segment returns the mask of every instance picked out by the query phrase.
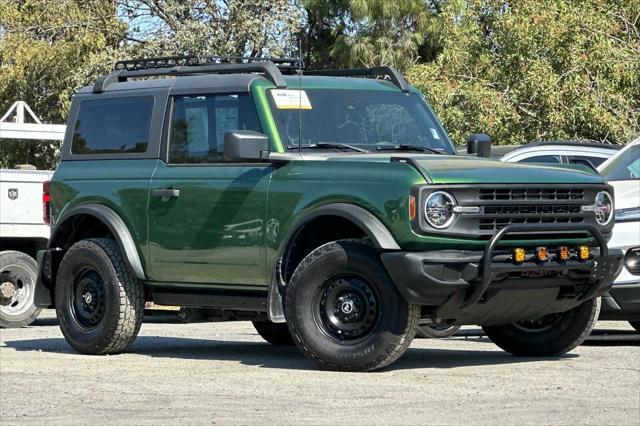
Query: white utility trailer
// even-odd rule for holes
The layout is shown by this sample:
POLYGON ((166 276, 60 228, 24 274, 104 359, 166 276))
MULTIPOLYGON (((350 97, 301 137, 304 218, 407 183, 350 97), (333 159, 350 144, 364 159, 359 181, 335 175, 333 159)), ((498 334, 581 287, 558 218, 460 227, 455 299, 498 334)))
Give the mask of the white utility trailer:
MULTIPOLYGON (((33 305, 37 265, 34 259, 37 251, 46 246, 50 231, 47 219, 48 211, 48 192, 46 188, 53 172, 37 170, 31 166, 26 165, 11 169, 0 169, 0 327, 18 327, 30 324, 38 315, 40 310, 33 305)), ((42 124, 38 118, 24 102, 18 100, 0 120, 0 144, 5 139, 20 139, 48 141, 63 141, 66 126, 62 125, 42 124), (25 122, 28 116, 34 122, 25 122)))

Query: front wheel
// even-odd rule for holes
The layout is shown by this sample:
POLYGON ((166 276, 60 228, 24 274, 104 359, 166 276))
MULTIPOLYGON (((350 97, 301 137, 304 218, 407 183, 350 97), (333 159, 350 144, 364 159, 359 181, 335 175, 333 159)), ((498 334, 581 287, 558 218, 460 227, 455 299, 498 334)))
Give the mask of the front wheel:
POLYGON ((35 306, 34 299, 37 274, 37 265, 35 260, 27 254, 16 251, 2 251, 0 255, 0 328, 15 328, 30 325, 37 317, 42 310, 35 306))
POLYGON ((323 369, 354 371, 369 371, 381 368, 397 360, 406 350, 414 337, 420 313, 420 306, 407 303, 400 294, 386 272, 375 249, 360 241, 343 240, 325 244, 309 254, 296 269, 286 288, 285 313, 290 331, 294 341, 303 354, 323 369))
POLYGON ((537 320, 515 323, 499 326, 484 326, 483 328, 488 337, 496 344, 504 350, 518 356, 557 356, 569 352, 581 344, 589 335, 598 317, 600 309, 600 298, 584 301, 581 305, 566 312, 550 314, 537 320))

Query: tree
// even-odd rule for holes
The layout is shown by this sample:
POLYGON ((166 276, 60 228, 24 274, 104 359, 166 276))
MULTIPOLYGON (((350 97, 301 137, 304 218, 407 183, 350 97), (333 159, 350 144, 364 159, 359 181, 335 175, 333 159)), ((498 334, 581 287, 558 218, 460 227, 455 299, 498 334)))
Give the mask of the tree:
MULTIPOLYGON (((117 19, 115 1, 93 0, 0 0, 0 111, 6 111, 15 100, 25 100, 44 122, 65 123, 73 92, 110 68, 114 54, 125 34, 126 25, 117 19)), ((35 142, 1 140, 0 145, 0 166, 8 167, 16 163, 31 162, 41 167, 52 167, 55 163, 55 147, 48 143, 44 144, 35 142)))
POLYGON ((460 9, 463 2, 459 0, 400 0, 391 2, 387 0, 302 0, 307 19, 306 32, 303 36, 307 50, 307 62, 317 66, 330 65, 341 67, 366 67, 384 65, 393 65, 403 70, 419 61, 430 60, 439 50, 440 29, 439 16, 443 11, 460 9))
POLYGON ((229 0, 225 1, 207 0, 119 0, 121 13, 131 25, 129 36, 131 52, 144 56, 183 55, 197 54, 222 55, 241 55, 254 57, 267 56, 284 56, 297 53, 298 49, 297 37, 302 17, 300 8, 290 0, 229 0))
POLYGON ((640 3, 617 0, 587 0, 579 2, 546 0, 542 1, 524 0, 513 2, 491 0, 479 2, 469 2, 460 13, 442 12, 441 17, 442 50, 433 62, 414 66, 408 73, 409 79, 425 93, 457 143, 462 143, 469 132, 486 131, 500 144, 518 144, 539 139, 587 139, 624 143, 640 132, 640 3))

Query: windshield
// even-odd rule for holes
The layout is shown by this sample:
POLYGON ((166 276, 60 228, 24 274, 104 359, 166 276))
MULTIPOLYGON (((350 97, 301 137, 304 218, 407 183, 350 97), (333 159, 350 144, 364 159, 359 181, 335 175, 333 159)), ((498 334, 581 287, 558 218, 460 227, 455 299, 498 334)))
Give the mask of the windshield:
POLYGON ((640 144, 636 144, 627 149, 620 155, 610 161, 601 169, 601 173, 608 181, 640 179, 640 144))
POLYGON ((418 94, 380 91, 311 89, 300 91, 286 91, 298 93, 296 105, 275 99, 281 93, 271 90, 270 102, 283 144, 288 151, 303 148, 338 149, 334 144, 346 144, 358 149, 375 152, 401 146, 413 148, 417 151, 435 151, 448 154, 456 154, 448 137, 427 105, 418 94))

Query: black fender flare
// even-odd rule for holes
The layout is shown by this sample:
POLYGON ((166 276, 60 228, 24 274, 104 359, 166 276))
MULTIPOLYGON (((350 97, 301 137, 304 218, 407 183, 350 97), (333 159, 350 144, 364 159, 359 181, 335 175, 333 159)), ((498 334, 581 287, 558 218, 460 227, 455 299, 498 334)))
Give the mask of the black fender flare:
POLYGON ((400 250, 399 246, 389 231, 383 223, 369 211, 356 205, 347 203, 330 203, 316 208, 302 216, 291 228, 285 239, 287 247, 290 244, 291 240, 302 228, 307 223, 313 219, 322 216, 338 216, 351 221, 365 232, 376 248, 386 250, 400 250))
POLYGON ((123 254, 124 259, 128 264, 131 270, 138 279, 144 280, 146 277, 142 263, 134 241, 128 228, 120 216, 113 210, 106 205, 98 204, 85 204, 65 212, 58 220, 51 233, 51 238, 49 242, 49 248, 55 248, 59 246, 63 227, 66 221, 80 214, 93 216, 105 224, 110 230, 123 254))
POLYGON ((274 266, 269 286, 268 303, 268 317, 273 322, 285 322, 281 290, 284 285, 280 272, 281 259, 288 251, 292 241, 298 233, 307 223, 315 218, 323 216, 338 216, 351 221, 366 233, 374 247, 383 250, 400 250, 400 247, 384 224, 370 212, 363 208, 353 204, 345 203, 330 203, 316 208, 305 214, 295 222, 284 239, 285 243, 277 262, 274 266))

